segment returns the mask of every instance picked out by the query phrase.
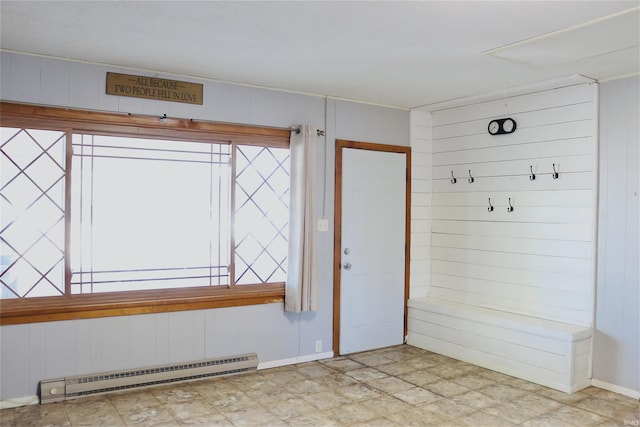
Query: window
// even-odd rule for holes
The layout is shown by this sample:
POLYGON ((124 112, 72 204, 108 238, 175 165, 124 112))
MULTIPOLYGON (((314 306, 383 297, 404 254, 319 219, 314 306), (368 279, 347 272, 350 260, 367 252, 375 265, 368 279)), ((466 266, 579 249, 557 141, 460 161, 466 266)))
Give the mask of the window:
POLYGON ((237 284, 255 283, 284 282, 286 278, 286 266, 288 247, 289 195, 289 149, 283 149, 253 146, 238 146, 236 151, 235 220, 235 279, 237 284))
POLYGON ((80 134, 74 134, 71 174, 71 294, 80 294, 139 290, 229 285, 230 197, 230 144, 190 142, 80 134))
POLYGON ((19 110, 14 116, 5 114, 7 104, 3 104, 3 119, 0 144, 1 158, 0 200, 2 211, 0 222, 0 298, 2 323, 45 320, 43 312, 59 319, 249 304, 283 300, 287 265, 288 237, 289 170, 288 130, 202 123, 187 131, 182 120, 170 131, 153 121, 131 124, 126 117, 102 114, 100 122, 88 119, 84 113, 40 107, 36 118, 19 114, 21 107, 8 104, 10 111, 19 110), (5 126, 6 122, 16 122, 19 126, 5 126))
POLYGON ((65 133, 60 131, 49 131, 1 127, 0 132, 0 281, 1 286, 0 299, 63 295, 64 291, 64 245, 65 133))

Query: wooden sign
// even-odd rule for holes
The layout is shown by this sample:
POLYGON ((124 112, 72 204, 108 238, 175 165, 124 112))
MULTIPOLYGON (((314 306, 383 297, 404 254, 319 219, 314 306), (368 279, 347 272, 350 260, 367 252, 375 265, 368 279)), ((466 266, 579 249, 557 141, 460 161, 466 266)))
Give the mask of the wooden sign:
POLYGON ((107 72, 106 83, 106 94, 178 102, 203 105, 203 84, 192 83, 173 80, 150 77, 107 72))

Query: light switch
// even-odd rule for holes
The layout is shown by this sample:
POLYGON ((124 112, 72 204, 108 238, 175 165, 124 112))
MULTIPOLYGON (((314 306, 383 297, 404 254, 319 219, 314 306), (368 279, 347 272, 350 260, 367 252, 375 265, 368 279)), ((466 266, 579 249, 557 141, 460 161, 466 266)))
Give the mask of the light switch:
POLYGON ((329 228, 329 226, 328 219, 319 219, 318 222, 317 226, 317 230, 320 232, 327 232, 329 228))

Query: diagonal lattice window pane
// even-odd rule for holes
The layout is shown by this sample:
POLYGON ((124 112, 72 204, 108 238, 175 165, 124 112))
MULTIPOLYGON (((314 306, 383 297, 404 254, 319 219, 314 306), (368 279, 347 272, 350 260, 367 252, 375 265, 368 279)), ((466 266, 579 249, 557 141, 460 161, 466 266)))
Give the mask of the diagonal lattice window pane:
POLYGON ((283 282, 286 278, 286 265, 288 245, 289 183, 289 149, 238 145, 236 150, 235 225, 235 279, 237 285, 248 284, 283 282))
POLYGON ((60 295, 64 293, 64 234, 65 146, 66 137, 65 132, 2 127, 0 131, 0 201, 2 209, 0 218, 0 299, 60 295))

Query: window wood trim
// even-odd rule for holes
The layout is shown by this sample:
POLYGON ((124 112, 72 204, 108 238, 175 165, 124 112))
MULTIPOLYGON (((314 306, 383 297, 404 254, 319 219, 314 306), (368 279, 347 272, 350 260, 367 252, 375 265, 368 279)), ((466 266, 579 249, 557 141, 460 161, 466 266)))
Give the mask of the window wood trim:
MULTIPOLYGON (((284 283, 244 285, 217 288, 209 287, 163 290, 116 292, 97 294, 85 294, 0 300, 0 325, 4 325, 117 316, 194 310, 284 302, 285 288, 284 283)), ((206 142, 223 142, 284 148, 289 148, 290 129, 263 127, 175 118, 163 118, 145 115, 88 111, 16 103, 0 102, 0 125, 7 127, 33 128, 66 131, 68 141, 70 131, 109 135, 126 134, 130 136, 206 142)), ((69 182, 67 178, 66 189, 66 208, 69 208, 70 193, 69 182)), ((66 234, 70 229, 70 216, 65 214, 66 234)), ((66 253, 65 264, 70 259, 66 253)))
POLYGON ((263 285, 248 285, 236 286, 233 291, 227 289, 197 288, 170 290, 118 292, 54 297, 16 299, 0 301, 0 325, 5 325, 106 317, 218 308, 284 302, 284 283, 263 285))
POLYGON ((39 127, 37 128, 62 130, 66 128, 73 128, 74 132, 112 135, 122 133, 138 137, 158 137, 182 140, 210 142, 213 134, 218 141, 236 141, 243 144, 257 144, 278 147, 289 147, 290 129, 246 125, 167 117, 162 119, 157 116, 90 111, 5 102, 0 102, 0 117, 4 126, 39 127), (6 125, 4 121, 11 121, 6 125))

